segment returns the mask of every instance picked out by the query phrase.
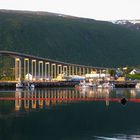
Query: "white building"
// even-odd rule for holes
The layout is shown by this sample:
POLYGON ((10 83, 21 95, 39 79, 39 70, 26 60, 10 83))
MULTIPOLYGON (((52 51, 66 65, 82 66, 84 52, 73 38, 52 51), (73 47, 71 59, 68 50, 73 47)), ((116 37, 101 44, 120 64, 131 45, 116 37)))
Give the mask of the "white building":
POLYGON ((140 70, 138 69, 133 69, 129 74, 133 75, 134 74, 140 74, 140 70))
POLYGON ((103 78, 110 77, 110 74, 106 74, 102 73, 101 74, 97 73, 93 73, 89 74, 86 74, 86 78, 103 78))
POLYGON ((29 73, 25 75, 25 80, 30 81, 34 80, 33 79, 33 76, 29 73))

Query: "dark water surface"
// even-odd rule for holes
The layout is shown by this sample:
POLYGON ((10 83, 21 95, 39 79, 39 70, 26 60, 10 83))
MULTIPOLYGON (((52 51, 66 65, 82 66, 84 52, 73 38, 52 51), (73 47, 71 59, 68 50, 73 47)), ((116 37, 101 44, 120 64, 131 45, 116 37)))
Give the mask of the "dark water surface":
POLYGON ((57 89, 53 88, 51 89, 46 89, 24 90, 19 90, 13 91, 8 90, 0 91, 0 140, 95 140, 93 139, 102 140, 116 140, 130 139, 139 140, 140 138, 140 91, 133 89, 116 89, 112 90, 106 89, 95 89, 77 90, 69 88, 61 89, 57 89), (127 102, 124 106, 121 102, 121 98, 126 98, 127 102))

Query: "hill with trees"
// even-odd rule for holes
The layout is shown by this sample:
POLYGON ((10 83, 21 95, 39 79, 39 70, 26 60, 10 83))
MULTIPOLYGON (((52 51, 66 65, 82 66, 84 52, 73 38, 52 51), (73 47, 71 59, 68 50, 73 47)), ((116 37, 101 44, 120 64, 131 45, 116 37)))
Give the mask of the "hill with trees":
POLYGON ((132 66, 139 65, 140 55, 140 31, 130 29, 123 26, 114 24, 110 22, 101 21, 97 21, 92 19, 81 18, 64 15, 44 12, 15 11, 5 10, 0 10, 0 50, 4 50, 20 52, 33 55, 40 56, 47 58, 55 59, 61 61, 94 66, 119 67, 117 66, 132 66))

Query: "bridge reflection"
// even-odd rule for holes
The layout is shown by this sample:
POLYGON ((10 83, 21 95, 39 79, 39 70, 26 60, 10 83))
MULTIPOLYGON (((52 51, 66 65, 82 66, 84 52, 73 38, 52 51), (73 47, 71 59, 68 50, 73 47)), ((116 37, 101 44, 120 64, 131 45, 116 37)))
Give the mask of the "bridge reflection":
POLYGON ((110 102, 118 102, 120 103, 121 98, 126 98, 131 102, 140 102, 140 91, 133 89, 129 90, 123 89, 118 89, 114 90, 110 89, 92 89, 80 90, 76 90, 72 88, 54 88, 46 89, 42 88, 44 89, 37 89, 32 91, 28 90, 16 90, 15 94, 15 98, 10 98, 7 100, 15 100, 15 109, 16 111, 21 110, 31 110, 42 109, 46 109, 55 105, 62 104, 67 104, 79 102, 84 101, 101 101, 106 103, 104 104, 108 107, 110 102))
POLYGON ((15 110, 19 110, 23 109, 28 110, 33 109, 46 108, 51 106, 52 105, 62 104, 71 103, 82 101, 86 101, 93 100, 95 101, 99 99, 104 99, 106 103, 107 107, 109 104, 109 100, 105 100, 109 98, 110 89, 96 89, 80 90, 76 90, 72 88, 61 88, 53 89, 55 88, 46 89, 42 88, 44 89, 37 89, 32 91, 28 90, 16 90, 15 95, 15 110))
MULTIPOLYGON (((17 113, 21 113, 31 111, 36 111, 44 109, 51 109, 55 107, 56 106, 72 104, 84 102, 84 103, 89 102, 97 102, 94 104, 100 104, 108 106, 115 103, 112 102, 115 102, 121 105, 121 99, 125 97, 127 101, 130 102, 140 103, 140 90, 134 89, 112 89, 114 90, 108 89, 92 89, 76 90, 72 88, 43 88, 41 89, 29 90, 25 90, 19 89, 15 91, 1 91, 0 98, 0 105, 3 106, 3 103, 5 108, 9 107, 9 111, 7 113, 12 111, 14 114, 15 110, 17 113), (6 92, 8 93, 4 94, 2 94, 6 92)), ((6 114, 1 109, 0 112, 6 114)))

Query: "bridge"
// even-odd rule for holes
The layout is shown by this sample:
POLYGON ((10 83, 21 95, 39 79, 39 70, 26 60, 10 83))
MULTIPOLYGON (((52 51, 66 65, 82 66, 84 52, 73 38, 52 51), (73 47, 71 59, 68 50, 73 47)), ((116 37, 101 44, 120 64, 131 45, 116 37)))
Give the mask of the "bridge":
POLYGON ((33 82, 34 81, 52 79, 50 80, 56 79, 58 75, 62 74, 66 74, 68 76, 72 76, 77 75, 81 76, 91 72, 94 70, 104 70, 111 69, 115 70, 115 68, 98 67, 82 65, 69 63, 55 60, 41 57, 16 52, 6 51, 0 51, 0 55, 9 56, 15 59, 15 79, 16 81, 21 80, 23 74, 24 78, 27 74, 31 73, 33 82))

